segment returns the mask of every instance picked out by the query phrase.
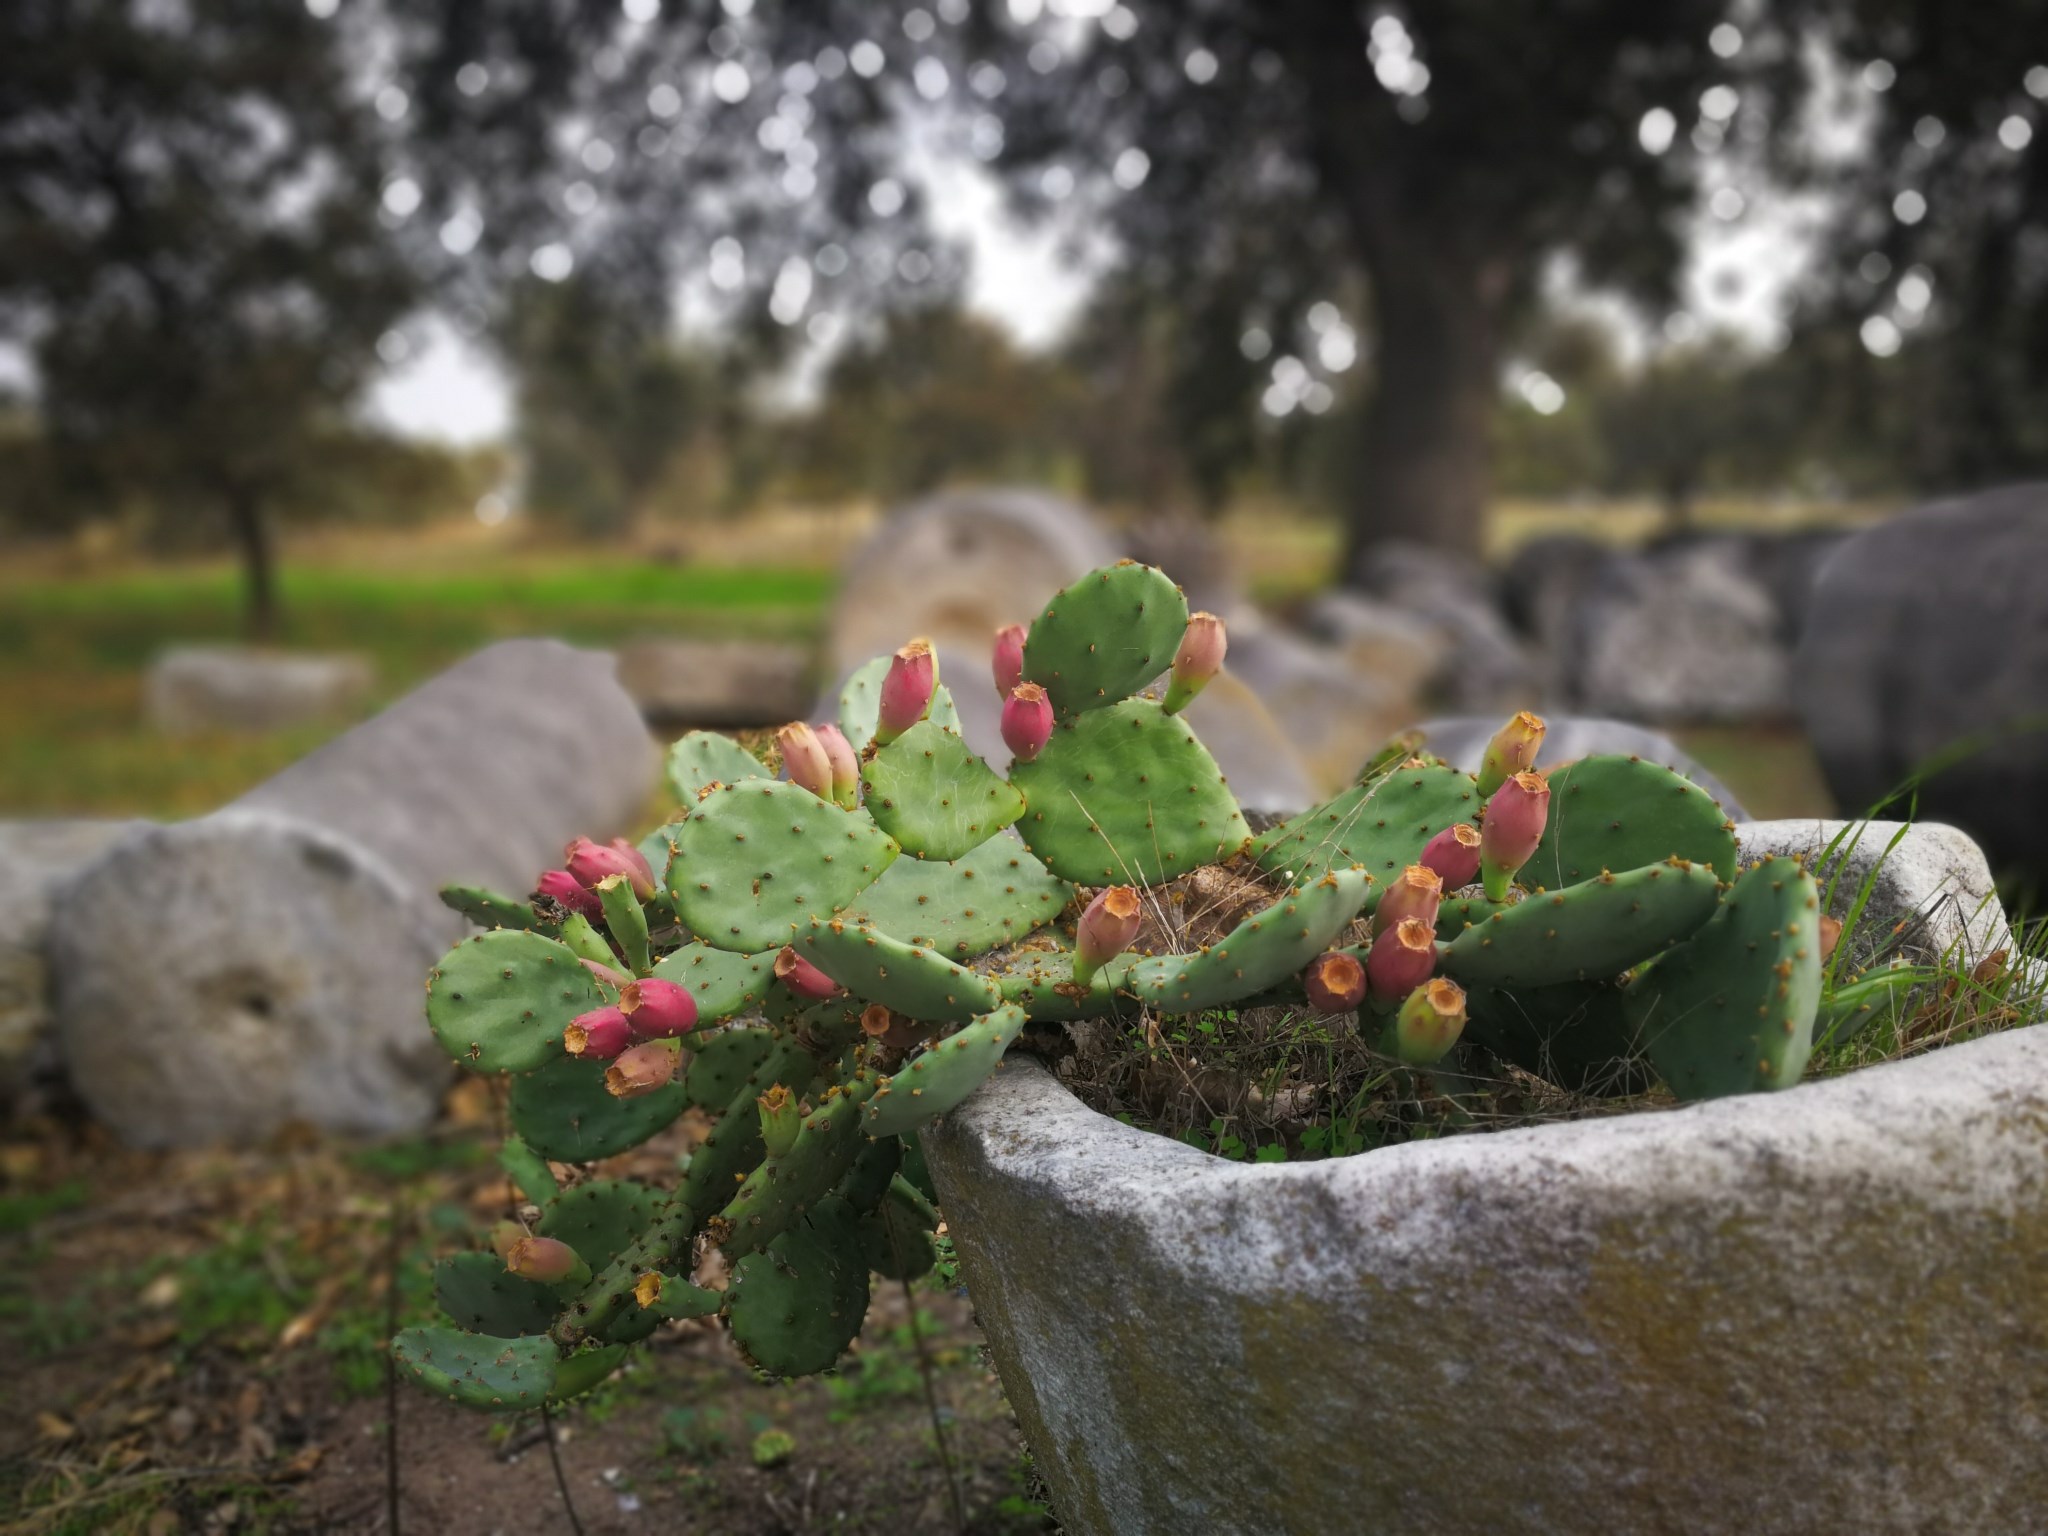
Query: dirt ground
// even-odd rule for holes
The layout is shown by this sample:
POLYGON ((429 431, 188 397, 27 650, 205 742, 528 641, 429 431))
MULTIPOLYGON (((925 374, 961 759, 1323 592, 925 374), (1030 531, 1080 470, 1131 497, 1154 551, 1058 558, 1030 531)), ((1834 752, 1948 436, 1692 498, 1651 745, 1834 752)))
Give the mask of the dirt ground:
MULTIPOLYGON (((481 1415, 388 1380, 383 1345, 393 1326, 431 1317, 431 1259, 472 1245, 507 1197, 489 1126, 458 1106, 455 1121, 427 1139, 374 1149, 343 1149, 303 1136, 248 1154, 140 1154, 113 1148, 91 1133, 45 1124, 0 1145, 0 1468, 0 1536, 170 1536, 183 1532, 388 1532, 394 1458, 399 1532, 452 1536, 652 1532, 739 1536, 834 1531, 1018 1536, 1057 1529, 1037 1496, 1017 1426, 984 1359, 968 1300, 940 1274, 911 1289, 879 1280, 865 1332, 834 1375, 781 1385, 757 1380, 713 1321, 675 1324, 638 1349, 627 1371, 554 1415, 553 1429, 576 1520, 565 1509, 540 1419, 481 1415)), ((643 1177, 677 1150, 658 1143, 633 1155, 643 1177)))

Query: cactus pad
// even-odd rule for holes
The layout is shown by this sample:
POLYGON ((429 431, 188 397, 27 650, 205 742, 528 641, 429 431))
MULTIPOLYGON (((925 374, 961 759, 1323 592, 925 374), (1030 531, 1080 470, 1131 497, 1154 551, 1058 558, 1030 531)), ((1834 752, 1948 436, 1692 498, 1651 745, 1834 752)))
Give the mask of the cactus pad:
POLYGON ((1439 907, 1435 934, 1440 943, 1449 943, 1469 928, 1485 921, 1497 912, 1505 910, 1511 903, 1504 902, 1496 903, 1481 895, 1466 898, 1452 897, 1444 899, 1439 907))
POLYGON ((844 1202, 828 1196, 802 1223, 778 1237, 766 1250, 748 1254, 735 1264, 728 1294, 728 1314, 733 1339, 758 1368, 778 1376, 804 1375, 828 1369, 857 1335, 868 1303, 869 1278, 856 1218, 844 1202))
POLYGON ((958 1105, 997 1068, 1004 1052, 1027 1021, 1024 1008, 1007 1004, 976 1019, 964 1029, 934 1043, 878 1086, 868 1104, 866 1118, 867 1133, 874 1136, 902 1135, 958 1105))
POLYGON ((563 1193, 545 1207, 535 1231, 568 1244, 594 1271, 600 1271, 628 1248, 654 1218, 659 1208, 667 1202, 661 1193, 647 1186, 626 1180, 596 1179, 563 1193))
MULTIPOLYGON (((779 949, 750 954, 719 949, 694 941, 673 951, 655 965, 651 974, 687 988, 696 1004, 699 1028, 762 1005, 772 996, 781 998, 787 995, 777 982, 772 969, 779 949)), ((708 1107, 722 1107, 723 1099, 708 1107)))
POLYGON ((1474 777, 1435 763, 1400 769, 1342 792, 1331 800, 1288 821, 1264 837, 1253 855, 1260 869, 1291 872, 1297 884, 1354 864, 1363 866, 1378 883, 1367 904, 1373 907, 1388 881, 1417 859, 1428 841, 1447 826, 1477 820, 1481 807, 1474 777))
POLYGON ((1087 884, 1158 884, 1234 853, 1251 834, 1214 761, 1180 716, 1167 716, 1156 701, 1136 699, 1082 713, 1058 725, 1043 752, 1033 762, 1013 764, 1010 779, 1025 796, 1028 808, 1016 825, 1028 846, 1060 878, 1087 884))
POLYGON ((1157 956, 1134 963, 1121 986, 1160 1013, 1198 1012, 1265 992, 1298 972, 1327 947, 1358 914, 1373 883, 1362 869, 1343 869, 1291 890, 1267 907, 1243 920, 1228 934, 1195 954, 1157 956))
POLYGON ((950 863, 901 858, 842 915, 848 920, 867 924, 898 939, 935 949, 959 961, 1021 939, 1057 915, 1074 894, 1072 886, 1047 872, 1038 859, 1014 836, 1002 833, 950 863))
POLYGON ((874 1209, 884 1197, 903 1160, 904 1142, 900 1137, 867 1139, 835 1192, 858 1214, 864 1214, 874 1209))
POLYGON ((508 1272, 504 1262, 493 1252, 466 1252, 449 1256, 436 1265, 434 1272, 435 1297, 444 1312, 461 1328, 476 1333, 508 1338, 547 1333, 563 1307, 553 1288, 508 1272))
POLYGON ((1820 992, 1819 898, 1812 878, 1795 860, 1773 857, 1747 872, 1728 890, 1715 914, 1692 938, 1663 957, 1630 985, 1629 993, 1639 1034, 1659 1074, 1682 1101, 1793 1086, 1805 1069, 1820 992))
POLYGON ((498 1160, 501 1167, 511 1179, 525 1198, 537 1204, 551 1200, 559 1191, 558 1182, 547 1162, 516 1134, 509 1134, 500 1150, 498 1160))
POLYGON ((800 942, 800 951, 826 974, 860 998, 884 1004, 917 1020, 963 1021, 1000 1005, 1000 994, 994 983, 929 948, 910 944, 865 926, 836 919, 816 923, 800 942))
POLYGON ((781 948, 814 916, 829 916, 851 903, 897 856, 898 848, 865 814, 847 811, 790 783, 759 780, 713 790, 675 827, 667 880, 677 915, 698 937, 718 948, 751 954, 781 948))
MULTIPOLYGON (((764 764, 730 737, 711 731, 695 731, 685 734, 670 747, 666 761, 666 779, 678 802, 686 808, 694 806, 703 790, 714 781, 730 785, 752 777, 772 777, 764 764)), ((662 861, 653 860, 657 872, 662 861)))
POLYGON ((1085 1018, 1112 1017, 1134 1006, 1121 990, 1131 970, 1141 957, 1128 954, 1116 957, 1098 969, 1084 987, 1073 983, 1073 950, 1061 937, 1053 948, 1034 947, 998 957, 986 972, 998 985, 1004 1002, 1023 1008, 1030 1022, 1062 1022, 1085 1018))
POLYGON ((1723 882, 1736 878, 1738 854, 1732 826, 1716 802, 1705 792, 1668 768, 1636 758, 1609 755, 1584 758, 1551 772, 1548 819, 1541 843, 1516 877, 1519 884, 1554 889, 1592 879, 1604 870, 1619 871, 1660 863, 1673 856, 1713 869, 1723 882))
POLYGON ((877 825, 905 851, 918 858, 945 861, 960 858, 1015 821, 1025 808, 1022 795, 971 752, 959 735, 925 719, 872 755, 861 769, 864 804, 877 825))
POLYGON ((827 1096, 826 1102, 805 1119, 796 1141, 783 1156, 767 1158, 754 1169, 721 1215, 731 1233, 721 1245, 729 1258, 767 1246, 834 1190, 852 1167, 863 1143, 862 1110, 874 1085, 871 1075, 827 1096))
POLYGON ((549 1396, 550 1403, 563 1402, 592 1389, 612 1374, 624 1361, 627 1351, 623 1342, 584 1349, 557 1362, 554 1387, 549 1396))
POLYGON ((721 1030, 700 1041, 685 1067, 684 1086, 689 1102, 707 1110, 723 1111, 749 1076, 754 1073, 775 1046, 775 1036, 765 1027, 721 1030))
POLYGON ((544 1157, 561 1162, 581 1162, 612 1156, 636 1146, 675 1120, 687 1105, 683 1087, 674 1082, 636 1098, 617 1098, 605 1088, 605 1063, 564 1057, 532 1073, 513 1077, 509 1097, 511 1122, 530 1149, 544 1157))
POLYGON ((436 1326, 407 1328, 393 1337, 390 1347, 394 1360, 428 1390, 463 1405, 493 1411, 511 1411, 537 1408, 555 1389, 558 1349, 547 1336, 495 1337, 436 1326))
MULTIPOLYGON (((878 723, 880 687, 893 657, 885 654, 866 662, 850 676, 838 699, 838 720, 841 730, 856 754, 863 753, 873 738, 878 723)), ((957 733, 960 727, 957 708, 946 685, 942 681, 934 687, 932 702, 925 718, 930 722, 957 733)))
POLYGON ((1158 569, 1128 562, 1089 573, 1055 595, 1031 625, 1024 646, 1024 677, 1046 689, 1057 715, 1062 717, 1119 703, 1166 671, 1186 630, 1190 614, 1180 589, 1158 569))
POLYGON ((1596 878, 1526 898, 1462 932, 1441 954, 1442 972, 1467 986, 1545 987, 1566 981, 1610 980, 1694 932, 1714 913, 1720 887, 1711 868, 1674 862, 1596 878))
POLYGON ((937 1252, 933 1236, 938 1224, 937 1214, 913 1186, 899 1177, 891 1182, 881 1203, 860 1222, 863 1247, 870 1270, 890 1280, 914 1280, 929 1272, 936 1264, 937 1252))
POLYGON ((452 885, 441 888, 439 894, 442 903, 482 928, 505 928, 546 932, 552 926, 541 919, 530 904, 481 887, 452 885))
POLYGON ((562 1056, 562 1031, 576 1016, 603 1004, 597 984, 568 947, 542 935, 502 928, 472 938, 453 947, 430 976, 426 1015, 437 1039, 454 1060, 473 1071, 528 1071, 562 1056))

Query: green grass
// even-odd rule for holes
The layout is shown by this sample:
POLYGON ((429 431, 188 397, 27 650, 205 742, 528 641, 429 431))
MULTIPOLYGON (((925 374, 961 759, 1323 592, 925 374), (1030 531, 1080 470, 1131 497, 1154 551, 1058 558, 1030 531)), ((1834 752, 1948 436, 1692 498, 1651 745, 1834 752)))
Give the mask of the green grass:
MULTIPOLYGON (((142 677, 151 658, 168 644, 236 640, 241 632, 240 591, 232 569, 193 567, 0 584, 0 815, 76 814, 178 816, 209 810, 290 763, 349 723, 342 721, 256 738, 221 736, 175 741, 156 736, 142 721, 142 677)), ((709 635, 807 639, 817 634, 833 578, 826 570, 662 565, 625 559, 502 554, 449 570, 441 556, 414 570, 289 566, 281 578, 286 648, 363 652, 376 667, 377 686, 366 713, 483 644, 509 636, 546 634, 585 644, 610 644, 641 635, 709 635)))

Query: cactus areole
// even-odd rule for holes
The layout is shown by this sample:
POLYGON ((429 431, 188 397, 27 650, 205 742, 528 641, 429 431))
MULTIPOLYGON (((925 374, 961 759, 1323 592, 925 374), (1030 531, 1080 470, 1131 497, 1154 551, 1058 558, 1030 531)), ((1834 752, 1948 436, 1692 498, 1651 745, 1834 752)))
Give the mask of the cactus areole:
POLYGON ((693 732, 671 752, 674 813, 639 843, 576 840, 561 870, 538 873, 531 902, 464 889, 448 899, 489 927, 458 942, 429 977, 426 1021, 453 1062, 508 1081, 506 1169, 522 1194, 521 1219, 436 1271, 447 1322, 401 1332, 393 1357, 429 1390, 487 1411, 525 1411, 589 1388, 668 1322, 715 1316, 757 1368, 781 1377, 830 1369, 859 1330, 874 1274, 915 1279, 936 1262, 938 1218, 912 1135, 974 1093, 1021 1034, 1097 1018, 1137 1033, 1180 1016, 1235 1030, 1240 1008, 1311 1010, 1383 1054, 1389 1071, 1452 1075, 1470 1061, 1542 1074, 1560 1049, 1578 1064, 1646 1060, 1681 1098, 1782 1088, 1797 1081, 1810 1051, 1824 941, 1813 880, 1794 864, 1739 871, 1731 829, 1708 796, 1664 768, 1627 758, 1584 758, 1547 779, 1532 768, 1542 722, 1520 715, 1496 738, 1484 779, 1431 759, 1387 753, 1329 802, 1254 837, 1213 759, 1179 712, 1223 665, 1224 630, 1155 569, 1128 562, 1090 573, 995 641, 993 669, 1014 764, 998 775, 961 741, 930 643, 917 639, 865 669, 835 724, 791 726, 779 738, 787 783, 728 739, 693 732), (709 1126, 669 1181, 645 1182, 595 1168, 677 1123, 709 1126))

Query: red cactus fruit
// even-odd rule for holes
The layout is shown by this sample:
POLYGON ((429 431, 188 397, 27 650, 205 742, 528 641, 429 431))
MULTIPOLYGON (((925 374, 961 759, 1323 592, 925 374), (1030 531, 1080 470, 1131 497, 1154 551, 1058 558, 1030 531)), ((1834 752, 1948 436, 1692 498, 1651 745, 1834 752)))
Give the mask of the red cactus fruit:
POLYGON ((1368 992, 1376 1001, 1389 1002, 1405 997, 1429 977, 1436 963, 1436 947, 1432 927, 1415 918, 1406 918, 1377 936, 1369 949, 1366 965, 1368 992))
POLYGON ((1303 981, 1309 1002, 1318 1012, 1333 1015, 1354 1011, 1363 1000, 1367 989, 1367 979, 1364 966, 1351 954, 1332 950, 1315 958, 1304 972, 1303 981))
POLYGON ((618 1009, 626 1018, 637 1040, 663 1040, 686 1034, 696 1026, 699 1009, 686 987, 664 978, 648 977, 628 982, 620 993, 618 1009))
POLYGON ((634 1029, 619 1006, 608 1006, 581 1014, 564 1027, 563 1044, 569 1054, 595 1060, 612 1060, 632 1044, 634 1029))
POLYGON ((1045 747, 1053 729, 1053 710, 1044 689, 1035 684, 1021 683, 1013 688, 1003 706, 1000 723, 1002 737, 1018 761, 1033 761, 1045 747))
POLYGON ((1478 876, 1481 858, 1481 833, 1470 823, 1457 823, 1440 831, 1425 846, 1417 862, 1437 872, 1444 889, 1454 891, 1473 882, 1478 876))

